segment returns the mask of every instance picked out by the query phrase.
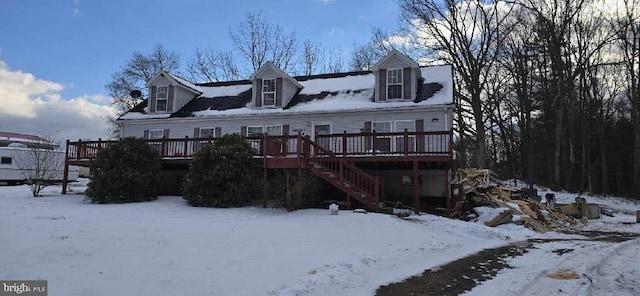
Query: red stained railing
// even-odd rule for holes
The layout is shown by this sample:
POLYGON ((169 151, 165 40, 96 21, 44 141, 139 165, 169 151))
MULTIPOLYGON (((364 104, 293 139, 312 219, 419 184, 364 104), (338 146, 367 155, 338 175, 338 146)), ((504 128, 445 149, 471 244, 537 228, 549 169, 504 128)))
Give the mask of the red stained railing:
MULTIPOLYGON (((452 156, 452 132, 410 132, 406 131, 391 133, 369 133, 318 135, 312 141, 316 144, 308 152, 312 156, 329 154, 330 153, 338 157, 381 156, 452 156)), ((216 138, 184 138, 147 139, 143 140, 158 151, 160 157, 168 159, 174 158, 178 159, 183 158, 188 159, 204 145, 215 145, 216 138)), ((264 136, 260 137, 248 137, 249 144, 261 155, 273 157, 292 157, 300 155, 305 146, 300 144, 298 135, 274 136, 264 136)), ((86 141, 68 142, 68 160, 84 160, 94 158, 99 150, 118 140, 99 141, 86 141)))

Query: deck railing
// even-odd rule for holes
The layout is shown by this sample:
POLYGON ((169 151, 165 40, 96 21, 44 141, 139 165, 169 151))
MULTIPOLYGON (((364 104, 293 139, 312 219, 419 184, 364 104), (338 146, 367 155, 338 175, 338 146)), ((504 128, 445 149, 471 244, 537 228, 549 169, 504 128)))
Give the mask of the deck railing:
MULTIPOLYGON (((329 151, 339 157, 378 156, 452 156, 452 132, 414 132, 404 131, 406 132, 382 133, 368 133, 317 135, 313 140, 321 149, 311 149, 308 153, 312 156, 319 156, 329 151)), ((180 138, 144 139, 150 146, 158 151, 160 157, 167 159, 190 159, 202 146, 215 144, 217 138, 193 138, 185 137, 180 138)), ((257 151, 258 155, 274 157, 292 157, 300 155, 304 148, 297 135, 273 136, 264 136, 258 137, 247 137, 250 144, 257 151)), ((118 140, 81 141, 73 142, 67 141, 67 159, 72 160, 85 160, 94 158, 99 150, 118 140)))

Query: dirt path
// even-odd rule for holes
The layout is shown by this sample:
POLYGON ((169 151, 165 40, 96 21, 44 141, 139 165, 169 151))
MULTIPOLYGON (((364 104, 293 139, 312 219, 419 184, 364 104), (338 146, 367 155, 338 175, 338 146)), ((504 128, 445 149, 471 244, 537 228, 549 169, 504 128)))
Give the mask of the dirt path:
MULTIPOLYGON (((585 239, 533 239, 492 249, 487 249, 472 255, 426 271, 420 275, 409 278, 401 282, 379 287, 375 294, 379 296, 388 296, 409 295, 416 296, 439 295, 458 295, 470 290, 477 285, 486 280, 491 279, 501 270, 510 267, 504 259, 520 256, 526 253, 537 244, 554 241, 596 240, 617 243, 640 237, 640 234, 632 233, 608 232, 581 232, 585 239)), ((559 249, 555 251, 559 256, 574 250, 569 249, 559 249)))

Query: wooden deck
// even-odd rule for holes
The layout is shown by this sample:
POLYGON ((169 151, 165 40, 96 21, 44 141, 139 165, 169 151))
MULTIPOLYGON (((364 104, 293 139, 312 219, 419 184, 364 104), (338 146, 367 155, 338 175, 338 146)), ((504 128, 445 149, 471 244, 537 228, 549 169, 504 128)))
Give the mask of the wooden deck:
MULTIPOLYGON (((311 140, 315 143, 315 150, 303 145, 303 135, 248 137, 248 141, 257 152, 256 157, 260 158, 267 157, 267 165, 278 167, 288 167, 297 165, 294 159, 303 154, 308 154, 312 156, 321 156, 329 151, 336 156, 352 161, 373 161, 377 162, 392 161, 451 161, 453 157, 451 132, 400 132, 396 133, 379 133, 337 134, 318 136, 311 140), (317 147, 323 148, 321 152, 317 147)), ((158 151, 159 155, 163 161, 172 162, 189 162, 194 154, 205 145, 215 145, 216 138, 186 138, 144 139, 150 146, 158 151)), ((75 142, 67 141, 66 162, 71 165, 88 165, 88 161, 96 156, 97 152, 118 140, 79 141, 75 142)))
MULTIPOLYGON (((337 134, 317 136, 312 140, 309 136, 297 135, 248 137, 249 144, 256 150, 256 158, 261 159, 265 170, 277 168, 300 168, 305 169, 345 192, 347 196, 347 205, 352 197, 371 210, 378 210, 381 195, 384 191, 384 184, 380 178, 369 174, 354 164, 358 162, 407 162, 412 164, 414 178, 414 198, 415 206, 419 206, 418 187, 418 162, 449 162, 453 161, 452 132, 404 132, 396 133, 379 133, 337 134)), ((215 145, 217 138, 186 138, 144 139, 150 146, 157 150, 163 163, 187 163, 191 161, 194 154, 207 145, 215 145)), ((92 158, 95 158, 98 152, 118 140, 108 141, 99 140, 71 142, 67 140, 65 173, 70 165, 87 166, 92 158)), ((66 182, 63 182, 63 193, 66 193, 66 182)))

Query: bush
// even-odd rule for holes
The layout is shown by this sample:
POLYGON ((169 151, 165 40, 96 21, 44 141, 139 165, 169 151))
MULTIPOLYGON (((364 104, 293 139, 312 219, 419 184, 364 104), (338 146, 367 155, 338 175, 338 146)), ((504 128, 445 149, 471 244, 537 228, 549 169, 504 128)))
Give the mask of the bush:
POLYGON ((86 193, 88 199, 97 203, 119 203, 157 200, 158 187, 160 183, 160 160, 157 152, 141 139, 130 137, 108 145, 105 149, 98 152, 97 157, 89 163, 92 174, 86 193))
POLYGON ((312 175, 307 171, 298 171, 287 170, 282 172, 278 172, 269 178, 267 189, 267 195, 275 197, 278 207, 286 209, 288 211, 292 211, 304 208, 316 207, 320 205, 321 201, 318 194, 321 191, 322 181, 316 177, 312 175))
POLYGON ((208 207, 228 207, 241 206, 250 200, 256 199, 260 195, 261 189, 260 183, 261 176, 258 164, 253 158, 256 152, 250 145, 245 138, 237 134, 228 134, 216 140, 214 144, 205 146, 195 154, 191 163, 189 172, 184 181, 183 188, 184 198, 191 206, 208 207))

